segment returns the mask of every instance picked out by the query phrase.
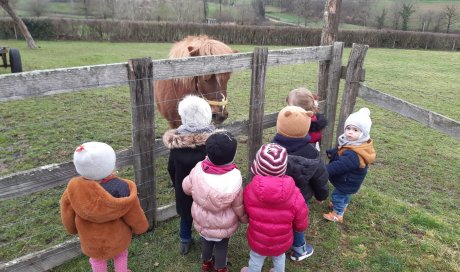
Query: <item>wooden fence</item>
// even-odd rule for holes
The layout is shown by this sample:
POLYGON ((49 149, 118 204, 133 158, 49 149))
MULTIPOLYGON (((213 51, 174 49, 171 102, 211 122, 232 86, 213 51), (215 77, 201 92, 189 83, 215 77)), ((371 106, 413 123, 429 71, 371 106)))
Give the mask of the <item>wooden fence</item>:
MULTIPOLYGON (((123 63, 29 72, 0 76, 0 101, 7 101, 74 91, 90 88, 124 85, 129 84, 131 93, 133 131, 132 136, 133 142, 132 149, 117 151, 117 169, 133 164, 136 183, 140 186, 141 204, 145 211, 155 211, 147 214, 151 228, 158 222, 176 216, 174 203, 157 209, 155 201, 155 170, 153 166, 155 158, 168 152, 161 142, 155 140, 153 122, 154 118, 152 89, 153 81, 172 78, 238 71, 252 69, 249 118, 229 124, 225 128, 236 135, 248 135, 248 167, 253 159, 258 148, 262 142, 262 130, 276 125, 277 113, 264 115, 265 83, 267 67, 312 62, 325 62, 328 67, 326 78, 326 97, 322 102, 326 117, 333 125, 335 119, 340 79, 345 79, 345 87, 339 124, 344 121, 343 117, 351 113, 357 96, 408 117, 458 138, 460 137, 460 123, 456 121, 422 109, 414 105, 371 89, 363 85, 364 77, 363 62, 368 46, 354 43, 347 66, 342 67, 343 43, 334 43, 333 45, 269 51, 265 48, 256 48, 253 53, 249 53, 170 60, 133 59, 123 63), (83 88, 82 81, 87 87, 83 88), (144 107, 149 104, 150 109, 144 107)), ((49 165, 0 178, 0 201, 6 199, 28 194, 65 184, 71 177, 76 175, 72 161, 60 164, 49 165)), ((73 239, 48 249, 27 255, 0 265, 0 271, 44 271, 61 264, 81 254, 78 239, 73 239)), ((334 126, 330 125, 324 133, 322 146, 324 150, 333 145, 334 126)))

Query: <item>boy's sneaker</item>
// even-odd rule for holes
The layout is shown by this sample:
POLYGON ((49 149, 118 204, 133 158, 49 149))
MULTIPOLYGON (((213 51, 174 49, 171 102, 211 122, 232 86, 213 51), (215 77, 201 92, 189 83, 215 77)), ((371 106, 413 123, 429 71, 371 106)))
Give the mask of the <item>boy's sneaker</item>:
POLYGON ((343 216, 338 215, 335 211, 333 211, 326 214, 323 214, 323 218, 324 218, 329 221, 343 223, 343 216))
POLYGON ((303 246, 299 247, 291 247, 290 259, 296 261, 301 261, 309 257, 313 254, 314 250, 312 246, 308 244, 305 243, 303 246))

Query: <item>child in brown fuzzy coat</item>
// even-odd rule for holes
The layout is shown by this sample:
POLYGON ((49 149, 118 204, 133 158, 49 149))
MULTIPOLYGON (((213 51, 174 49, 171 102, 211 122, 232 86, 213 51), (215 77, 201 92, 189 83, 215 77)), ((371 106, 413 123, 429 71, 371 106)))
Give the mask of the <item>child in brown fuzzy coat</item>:
POLYGON ((61 198, 61 217, 63 225, 69 233, 79 235, 82 252, 90 257, 89 261, 94 272, 107 272, 107 259, 114 259, 115 272, 122 272, 131 271, 127 269, 128 255, 128 250, 132 237, 132 233, 141 234, 149 228, 148 222, 139 202, 136 184, 132 181, 119 178, 114 174, 116 156, 114 151, 108 144, 97 142, 89 142, 83 144, 76 149, 74 155, 74 163, 76 170, 81 176, 72 178, 69 183, 61 198))

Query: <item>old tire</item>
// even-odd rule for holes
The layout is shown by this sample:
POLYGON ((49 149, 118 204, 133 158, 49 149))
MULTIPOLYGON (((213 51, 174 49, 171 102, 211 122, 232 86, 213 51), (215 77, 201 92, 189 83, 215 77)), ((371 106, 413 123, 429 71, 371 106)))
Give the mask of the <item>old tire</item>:
POLYGON ((12 73, 17 73, 22 72, 22 65, 21 58, 19 50, 15 48, 11 48, 9 51, 9 59, 12 73))

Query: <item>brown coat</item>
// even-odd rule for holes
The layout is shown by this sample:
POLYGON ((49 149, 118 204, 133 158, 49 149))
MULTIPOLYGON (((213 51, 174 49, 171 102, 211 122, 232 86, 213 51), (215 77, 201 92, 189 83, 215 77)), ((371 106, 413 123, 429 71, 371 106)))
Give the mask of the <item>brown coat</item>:
POLYGON ((122 180, 128 183, 130 194, 128 197, 120 198, 115 198, 102 187, 98 182, 85 179, 81 177, 76 177, 71 179, 61 198, 61 218, 64 226, 70 234, 79 234, 82 252, 86 255, 96 259, 102 259, 106 260, 112 258, 129 247, 133 233, 140 234, 146 231, 149 227, 148 222, 142 209, 137 194, 137 188, 135 183, 129 180, 122 180))

